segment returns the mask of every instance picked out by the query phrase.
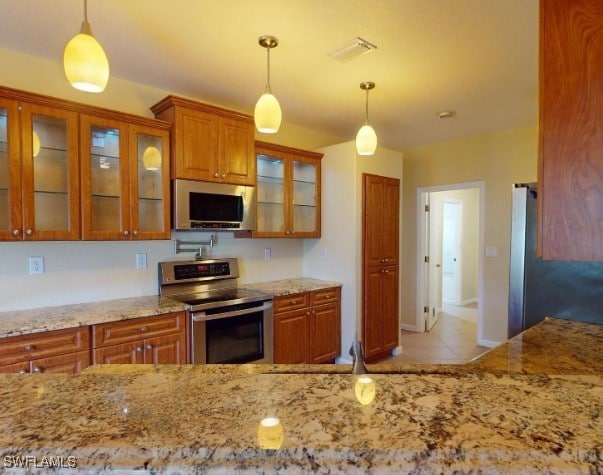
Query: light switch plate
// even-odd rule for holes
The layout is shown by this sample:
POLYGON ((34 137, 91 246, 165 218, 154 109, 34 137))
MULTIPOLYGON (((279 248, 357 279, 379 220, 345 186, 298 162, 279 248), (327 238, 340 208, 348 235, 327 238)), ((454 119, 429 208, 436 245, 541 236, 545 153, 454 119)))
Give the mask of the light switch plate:
POLYGON ((267 260, 271 259, 271 248, 265 248, 264 251, 264 259, 267 260))
POLYGON ((136 256, 136 268, 139 269, 146 268, 147 266, 147 254, 145 253, 137 253, 136 256))
POLYGON ((34 257, 29 257, 29 274, 32 275, 37 275, 44 274, 44 258, 41 256, 32 256, 34 257))

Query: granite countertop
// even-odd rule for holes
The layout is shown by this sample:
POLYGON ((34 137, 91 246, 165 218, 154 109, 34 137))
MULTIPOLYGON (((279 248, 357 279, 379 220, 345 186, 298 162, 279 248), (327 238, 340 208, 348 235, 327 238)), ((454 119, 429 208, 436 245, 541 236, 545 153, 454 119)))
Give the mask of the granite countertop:
POLYGON ((175 301, 157 296, 139 297, 87 303, 4 312, 0 312, 0 338, 82 326, 156 315, 186 310, 186 305, 175 301))
POLYGON ((603 326, 549 319, 469 365, 396 366, 373 365, 374 399, 370 385, 360 387, 359 376, 343 373, 350 365, 202 365, 192 366, 110 365, 93 367, 79 375, 0 375, 0 399, 4 407, 0 414, 0 464, 16 460, 9 457, 29 456, 40 462, 45 457, 72 456, 79 469, 104 473, 113 470, 180 473, 200 472, 283 473, 452 473, 597 473, 603 465, 601 346, 603 326), (556 360, 539 354, 548 339, 556 335, 556 360), (268 417, 278 417, 280 425, 260 429, 260 421, 268 417))
POLYGON ((242 288, 264 292, 270 294, 274 297, 288 295, 329 288, 342 286, 340 282, 326 281, 317 279, 300 277, 301 278, 283 279, 284 280, 271 281, 242 285, 242 288))

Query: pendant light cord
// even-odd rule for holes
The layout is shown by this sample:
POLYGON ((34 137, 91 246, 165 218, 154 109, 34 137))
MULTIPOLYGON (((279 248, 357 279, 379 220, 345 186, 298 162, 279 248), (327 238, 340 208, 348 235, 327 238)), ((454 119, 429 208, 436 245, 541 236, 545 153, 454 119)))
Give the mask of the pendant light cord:
POLYGON ((87 24, 88 21, 87 14, 87 0, 84 0, 84 20, 87 24))
POLYGON ((369 122, 368 107, 368 99, 369 91, 367 88, 366 93, 365 109, 366 119, 365 124, 367 124, 367 126, 369 122))
POLYGON ((266 93, 271 93, 270 78, 270 48, 267 48, 267 82, 265 90, 266 93))

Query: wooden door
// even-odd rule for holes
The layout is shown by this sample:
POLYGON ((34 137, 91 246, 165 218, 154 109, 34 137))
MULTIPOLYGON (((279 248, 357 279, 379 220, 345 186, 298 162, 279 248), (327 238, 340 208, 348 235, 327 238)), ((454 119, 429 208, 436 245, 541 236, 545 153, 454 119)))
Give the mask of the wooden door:
POLYGON ((90 365, 90 351, 83 351, 80 352, 54 356, 33 360, 31 362, 31 373, 64 373, 73 374, 78 373, 90 365))
POLYGON ((540 150, 538 176, 539 187, 538 202, 538 251, 544 259, 584 261, 603 261, 603 160, 601 154, 603 147, 603 90, 602 86, 603 68, 603 2, 599 0, 540 0, 540 150))
POLYGON ((381 343, 383 351, 388 353, 398 345, 399 337, 399 273, 397 265, 383 268, 383 273, 381 277, 381 294, 382 302, 380 323, 381 321, 381 343))
POLYGON ((384 215, 384 194, 383 177, 365 174, 363 176, 363 244, 364 266, 377 266, 381 265, 384 258, 383 253, 384 215))
POLYGON ((18 102, 0 97, 0 240, 22 240, 24 232, 22 222, 21 175, 21 165, 19 115, 18 102))
POLYGON ((399 234, 399 208, 400 180, 392 178, 383 178, 382 202, 381 206, 382 212, 380 218, 383 222, 381 227, 382 233, 380 237, 381 258, 384 265, 399 265, 399 247, 400 243, 399 234))
POLYGON ((170 161, 169 138, 169 131, 150 127, 135 125, 130 125, 129 131, 130 183, 130 227, 132 231, 132 238, 141 240, 152 239, 169 239, 171 234, 170 227, 170 189, 169 166, 170 161))
POLYGON ((209 181, 219 181, 219 118, 213 114, 197 110, 190 110, 180 107, 176 108, 175 138, 173 178, 179 178, 209 181))
POLYGON ((225 118, 221 117, 219 121, 220 152, 219 161, 219 180, 222 182, 240 185, 254 186, 256 183, 256 168, 254 132, 254 125, 252 120, 248 119, 243 119, 225 118))
POLYGON ((92 353, 93 355, 93 364, 140 364, 144 363, 144 355, 143 340, 108 346, 94 349, 92 353))
POLYGON ((333 360, 340 354, 340 319, 339 304, 332 303, 311 308, 309 319, 309 363, 325 363, 333 360))
POLYGON ((300 364, 308 362, 308 339, 309 335, 308 322, 308 309, 293 311, 280 314, 275 314, 274 329, 274 355, 275 363, 284 364, 300 364))
POLYGON ((82 208, 82 237, 86 240, 129 240, 131 236, 129 190, 128 124, 120 121, 87 115, 81 115, 80 122, 82 208))
POLYGON ((155 364, 186 364, 186 341, 184 332, 174 334, 165 336, 146 339, 144 341, 144 362, 155 364))

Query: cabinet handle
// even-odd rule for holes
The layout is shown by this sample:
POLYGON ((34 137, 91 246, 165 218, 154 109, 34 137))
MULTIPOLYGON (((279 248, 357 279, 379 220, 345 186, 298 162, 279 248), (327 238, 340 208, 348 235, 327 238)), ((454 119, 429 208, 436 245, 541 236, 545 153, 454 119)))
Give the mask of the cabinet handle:
POLYGON ((129 235, 129 231, 128 230, 124 230, 123 234, 124 236, 128 236, 129 235))
POLYGON ((146 346, 146 350, 150 351, 153 350, 153 346, 151 344, 147 344, 146 346))
POLYGON ((41 368, 36 366, 35 368, 34 366, 33 372, 36 373, 41 373, 43 372, 41 368))
POLYGON ((20 233, 19 229, 14 229, 12 232, 12 233, 14 236, 18 236, 20 233))
POLYGON ((27 229, 26 232, 27 235, 32 235, 33 232, 32 229, 27 229))
POLYGON ((389 270, 384 270, 385 275, 386 274, 389 274, 389 270))
POLYGON ((309 316, 311 313, 310 311, 306 311, 308 312, 305 314, 309 316))
POLYGON ((145 326, 144 326, 140 328, 140 331, 144 333, 145 332, 149 329, 145 326))
POLYGON ((136 230, 134 230, 133 233, 134 236, 137 236, 138 235, 138 231, 136 230))
POLYGON ((297 304, 297 301, 296 300, 292 300, 291 303, 293 305, 297 304))
POLYGON ((385 263, 389 262, 389 260, 390 259, 386 258, 384 260, 385 263))
POLYGON ((141 347, 137 347, 135 350, 135 351, 140 353, 141 351, 142 353, 142 349, 141 347))
POLYGON ((33 346, 31 345, 27 345, 24 347, 25 351, 29 352, 33 351, 33 346))
POLYGON ((221 174, 221 178, 225 178, 226 176, 226 174, 221 174))
POLYGON ((23 369, 22 368, 19 372, 19 374, 27 374, 27 371, 23 369))
POLYGON ((219 173, 215 173, 214 176, 215 178, 219 178, 220 174, 219 176, 219 173))
POLYGON ((311 311, 312 315, 315 315, 317 313, 315 312, 317 311, 313 310, 311 311))

